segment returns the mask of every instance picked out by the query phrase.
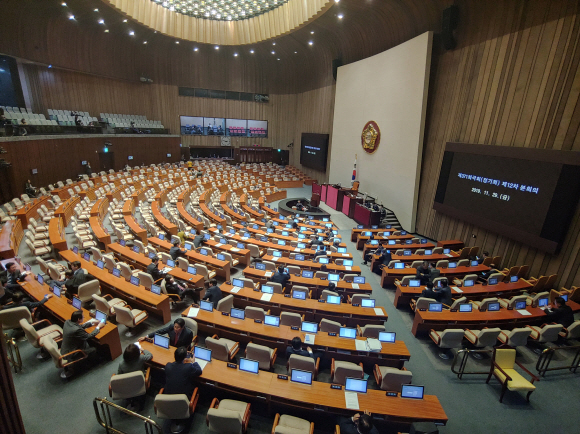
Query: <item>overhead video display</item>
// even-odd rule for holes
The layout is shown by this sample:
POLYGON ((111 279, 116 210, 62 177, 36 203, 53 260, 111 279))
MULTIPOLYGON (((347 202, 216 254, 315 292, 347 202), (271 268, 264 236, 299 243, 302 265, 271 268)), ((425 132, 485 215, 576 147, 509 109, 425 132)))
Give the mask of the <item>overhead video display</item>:
POLYGON ((212 135, 221 136, 225 135, 235 137, 264 138, 268 137, 268 121, 259 120, 215 118, 211 117, 180 116, 181 135, 189 135, 210 136, 212 135))

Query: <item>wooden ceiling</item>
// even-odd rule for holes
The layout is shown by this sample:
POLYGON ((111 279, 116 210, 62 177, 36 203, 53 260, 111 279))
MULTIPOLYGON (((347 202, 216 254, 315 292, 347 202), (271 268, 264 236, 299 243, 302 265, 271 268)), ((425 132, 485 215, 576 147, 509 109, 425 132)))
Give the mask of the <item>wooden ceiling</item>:
MULTIPOLYGON (((477 15, 484 2, 475 0, 342 0, 313 21, 293 32, 278 38, 254 44, 237 46, 221 46, 217 51, 214 46, 176 39, 154 31, 125 16, 106 1, 96 0, 66 0, 67 6, 61 6, 62 0, 4 0, 0 17, 0 52, 31 61, 66 69, 124 80, 138 81, 142 75, 159 84, 250 92, 283 94, 303 92, 332 84, 332 59, 340 59, 346 64, 371 56, 397 45, 429 30, 440 32, 442 11, 451 4, 458 4, 462 14, 477 15), (68 20, 69 14, 74 14, 75 20, 68 20), (98 19, 104 19, 104 25, 98 23, 98 19)), ((524 0, 505 0, 509 4, 522 3, 524 0)), ((482 37, 492 37, 483 31, 482 37)))

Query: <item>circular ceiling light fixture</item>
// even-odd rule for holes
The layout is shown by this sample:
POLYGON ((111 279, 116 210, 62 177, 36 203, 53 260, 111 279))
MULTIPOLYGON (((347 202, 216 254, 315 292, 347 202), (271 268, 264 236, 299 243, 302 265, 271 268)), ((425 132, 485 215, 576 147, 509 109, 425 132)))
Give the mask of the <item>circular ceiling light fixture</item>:
POLYGON ((217 1, 199 0, 150 0, 153 2, 171 11, 189 16, 221 21, 241 20, 251 18, 260 15, 277 8, 288 2, 290 0, 262 0, 258 1, 242 0, 221 0, 217 1))

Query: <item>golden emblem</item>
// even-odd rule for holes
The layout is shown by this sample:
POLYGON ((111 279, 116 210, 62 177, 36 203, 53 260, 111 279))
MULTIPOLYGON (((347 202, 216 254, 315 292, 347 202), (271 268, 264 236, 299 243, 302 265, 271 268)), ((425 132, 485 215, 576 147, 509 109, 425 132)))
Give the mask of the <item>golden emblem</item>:
POLYGON ((372 121, 368 121, 363 130, 361 136, 361 143, 364 151, 370 154, 374 153, 377 149, 380 142, 380 130, 376 122, 372 121))

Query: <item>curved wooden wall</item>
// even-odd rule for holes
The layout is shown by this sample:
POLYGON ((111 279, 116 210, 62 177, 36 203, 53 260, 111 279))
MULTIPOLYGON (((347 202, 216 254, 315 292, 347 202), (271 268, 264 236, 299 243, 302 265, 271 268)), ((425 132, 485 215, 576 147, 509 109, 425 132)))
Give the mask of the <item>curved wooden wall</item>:
POLYGON ((147 27, 172 37, 202 43, 222 45, 240 45, 256 43, 286 34, 306 24, 331 8, 335 0, 290 0, 277 8, 255 17, 238 21, 223 21, 211 20, 187 16, 169 10, 150 0, 103 0, 147 27))

